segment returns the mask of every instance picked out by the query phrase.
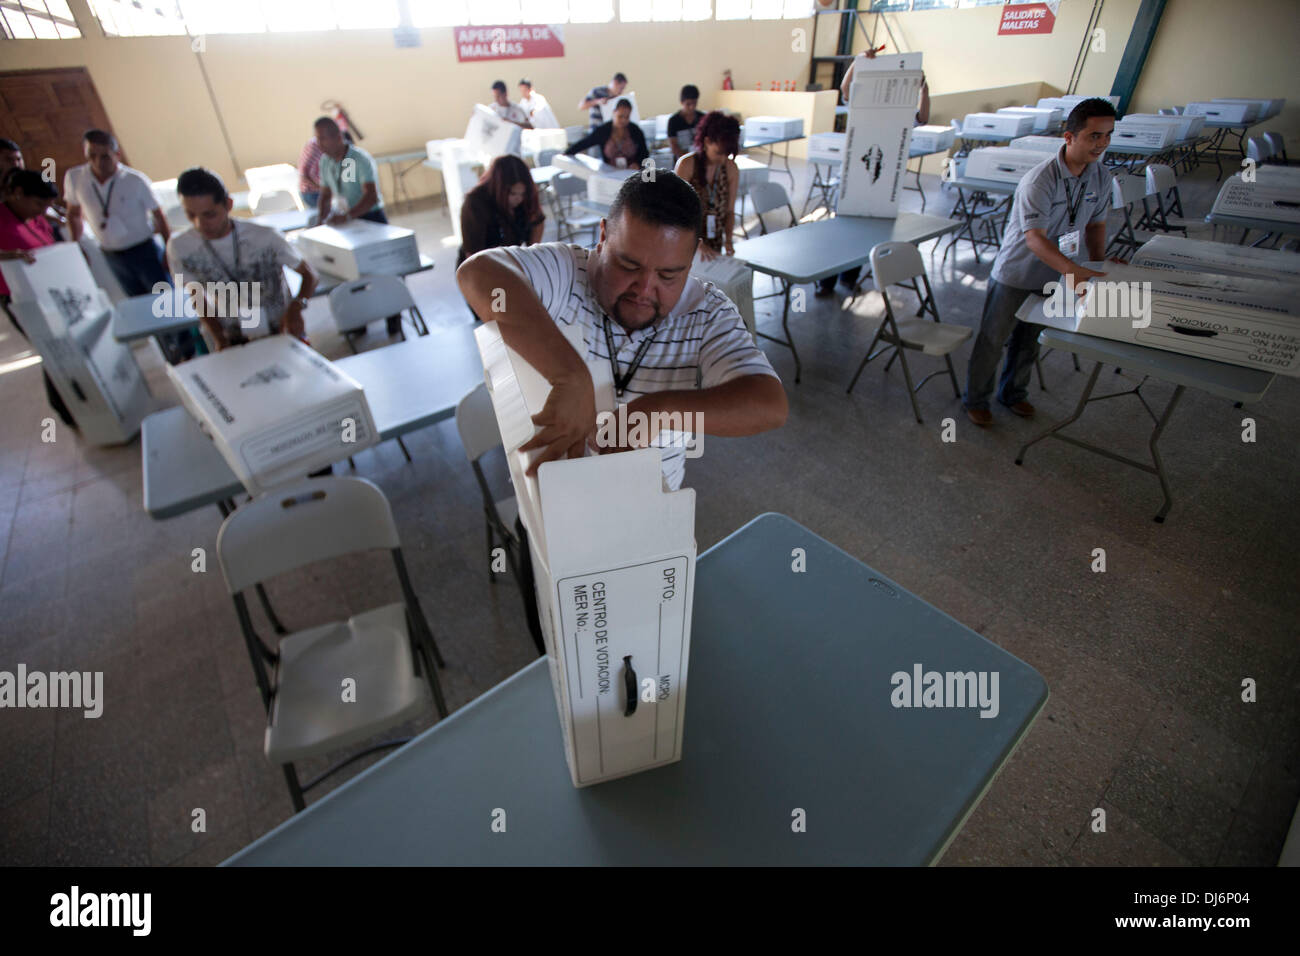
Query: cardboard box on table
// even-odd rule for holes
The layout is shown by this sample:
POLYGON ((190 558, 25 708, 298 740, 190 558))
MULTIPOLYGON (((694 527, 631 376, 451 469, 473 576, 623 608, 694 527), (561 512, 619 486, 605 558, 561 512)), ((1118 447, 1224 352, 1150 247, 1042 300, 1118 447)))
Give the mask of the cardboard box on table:
POLYGON ((1204 115, 1190 114, 1169 115, 1149 114, 1129 114, 1124 117, 1124 121, 1139 121, 1143 123, 1165 123, 1173 126, 1175 130, 1173 140, 1177 142, 1196 138, 1200 136, 1205 120, 1204 115))
MULTIPOLYGON (((583 787, 674 762, 681 758, 695 568, 694 491, 665 491, 658 448, 544 463, 534 478, 524 474, 535 451, 525 455, 518 450, 537 431, 530 416, 542 410, 550 385, 503 342, 495 322, 475 330, 521 516, 528 533, 540 615, 568 765, 575 787, 583 787)), ((614 398, 607 365, 592 367, 599 409, 611 410, 614 398)))
POLYGON ((1007 113, 1021 115, 1030 115, 1033 119, 1033 132, 1042 133, 1056 129, 1061 126, 1064 120, 1065 111, 1060 108, 1014 107, 998 108, 997 113, 1007 113))
POLYGON ((1032 151, 1047 154, 1056 154, 1064 144, 1064 139, 1060 137, 1033 135, 1016 138, 1009 142, 1007 148, 1013 150, 1032 151))
POLYGON ((963 120, 961 133, 964 138, 977 139, 983 135, 1015 137, 1031 134, 1034 130, 1034 117, 1028 114, 1014 113, 990 113, 978 112, 965 115, 963 120))
POLYGON ((354 220, 340 226, 320 225, 305 230, 296 238, 298 249, 314 268, 334 276, 350 280, 357 279, 364 275, 402 275, 419 270, 419 254, 414 232, 405 228, 362 220, 354 220))
POLYGON ((377 443, 378 434, 362 387, 323 356, 290 335, 274 335, 166 368, 185 406, 251 495, 299 478, 377 443))
POLYGON ((846 128, 845 157, 841 172, 841 185, 837 205, 837 214, 889 218, 896 218, 909 156, 913 125, 922 82, 921 55, 917 53, 868 60, 859 58, 850 89, 849 112, 846 128))
POLYGON ((1254 182, 1245 181, 1244 173, 1237 173, 1225 180, 1213 204, 1212 213, 1286 222, 1300 222, 1300 168, 1261 166, 1253 170, 1254 182))
POLYGON ((19 259, 0 262, 0 267, 13 299, 9 305, 78 426, 82 439, 94 445, 113 445, 130 441, 139 430, 141 419, 151 411, 153 403, 129 346, 116 341, 111 334, 114 307, 92 273, 78 244, 64 242, 33 250, 36 262, 30 265, 19 259))
POLYGON ((1220 103, 1236 103, 1257 104, 1257 111, 1253 119, 1261 121, 1272 117, 1280 113, 1286 102, 1285 98, 1214 98, 1211 102, 1220 103))
POLYGON ((955 131, 951 126, 933 125, 923 125, 912 128, 910 151, 925 154, 941 152, 948 150, 954 145, 955 137, 955 131))
POLYGON ((999 147, 986 147, 972 150, 968 155, 965 173, 967 178, 1013 183, 1017 183, 1031 170, 1051 158, 1048 154, 1034 150, 1024 150, 999 147))
POLYGON ((1157 122, 1150 122, 1129 117, 1125 117, 1116 123, 1111 138, 1111 148, 1118 153, 1128 146, 1134 146, 1146 149, 1163 149, 1173 145, 1177 138, 1177 127, 1173 124, 1157 122))
POLYGON ((803 119, 798 117, 756 116, 746 118, 744 125, 744 140, 779 140, 803 136, 803 119))
POLYGON ((1258 103, 1226 103, 1214 101, 1212 102, 1189 102, 1184 108, 1184 113, 1204 116, 1207 123, 1242 125, 1253 121, 1258 109, 1258 103))
POLYGON ((1155 270, 1174 270, 1203 272, 1257 278, 1268 278, 1289 282, 1300 294, 1300 255, 1282 250, 1256 248, 1243 245, 1186 238, 1172 235, 1158 235, 1144 243, 1132 257, 1131 264, 1155 270))
POLYGON ((1200 357, 1300 378, 1300 305, 1294 283, 1203 272, 1158 270, 1129 265, 1089 262, 1088 266, 1107 273, 1096 293, 1087 293, 1071 314, 1045 317, 1035 310, 1042 300, 1032 295, 1016 316, 1062 329, 1200 357), (1141 289, 1139 299, 1150 307, 1149 326, 1134 306, 1133 289, 1141 289), (1127 288, 1124 299, 1117 295, 1121 284, 1127 288))
POLYGON ((808 139, 806 160, 811 163, 831 164, 837 166, 842 163, 845 153, 845 143, 848 133, 825 132, 812 134, 808 139))

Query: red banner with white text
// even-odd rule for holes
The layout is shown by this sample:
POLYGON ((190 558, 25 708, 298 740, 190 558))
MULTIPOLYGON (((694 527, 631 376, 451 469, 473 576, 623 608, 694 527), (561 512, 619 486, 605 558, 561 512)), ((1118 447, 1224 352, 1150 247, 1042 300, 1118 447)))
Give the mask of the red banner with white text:
POLYGON ((555 25, 508 25, 504 26, 468 26, 455 28, 454 38, 459 62, 556 57, 564 57, 562 28, 555 25))
POLYGON ((1061 0, 1048 0, 1041 2, 1034 0, 1005 0, 998 31, 999 35, 1051 34, 1061 0))

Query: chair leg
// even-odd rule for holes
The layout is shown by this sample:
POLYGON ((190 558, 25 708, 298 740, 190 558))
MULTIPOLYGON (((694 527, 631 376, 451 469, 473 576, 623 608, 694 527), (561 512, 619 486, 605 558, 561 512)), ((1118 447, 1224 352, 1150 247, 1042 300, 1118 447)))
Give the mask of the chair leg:
POLYGON ((867 350, 861 363, 851 381, 846 391, 847 395, 851 393, 857 381, 873 356, 873 354, 876 344, 879 340, 884 329, 885 321, 882 319, 881 323, 867 350))
POLYGON ((343 337, 345 341, 350 349, 352 354, 357 354, 357 350, 353 340, 352 333, 345 332, 343 337))
POLYGON ((293 763, 287 763, 282 766, 294 808, 296 813, 305 809, 305 800, 293 763))
POLYGON ((395 440, 399 445, 408 463, 412 462, 412 458, 400 435, 395 440))
POLYGON ((271 605, 267 594, 262 583, 260 581, 254 586, 264 611, 275 632, 279 634, 287 634, 288 631, 275 614, 274 610, 271 605))
POLYGON ((1037 356, 1035 358, 1035 367, 1039 378, 1040 390, 1046 391, 1042 366, 1041 357, 1037 356))
POLYGON ((427 674, 427 681, 434 698, 435 704, 440 718, 445 718, 449 713, 436 668, 432 666, 424 647, 420 644, 418 652, 424 664, 427 674))
POLYGON ((494 546, 494 531, 490 520, 485 520, 487 536, 488 571, 490 584, 495 585, 497 580, 495 572, 492 567, 492 554, 494 546))
POLYGON ((955 375, 955 370, 950 355, 945 355, 944 357, 954 390, 954 396, 960 399, 961 393, 955 375))
POLYGON ((923 424, 923 420, 919 410, 919 407, 916 396, 916 392, 905 355, 903 354, 904 350, 901 346, 897 350, 897 356, 899 357, 909 395, 915 416, 918 424, 923 424))
POLYGON ((1071 353, 1075 370, 1080 372, 1081 370, 1077 353, 1071 353))

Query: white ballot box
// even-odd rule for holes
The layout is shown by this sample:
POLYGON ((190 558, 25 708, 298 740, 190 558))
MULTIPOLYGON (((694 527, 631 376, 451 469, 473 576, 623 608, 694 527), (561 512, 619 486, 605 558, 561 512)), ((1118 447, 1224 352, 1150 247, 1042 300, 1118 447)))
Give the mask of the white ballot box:
POLYGON ((1201 133, 1205 118, 1204 116, 1195 114, 1166 115, 1152 114, 1129 114, 1124 117, 1124 121, 1139 121, 1143 123, 1165 123, 1174 127, 1174 142, 1197 138, 1201 133))
POLYGON ((1184 108, 1184 113, 1204 116, 1207 123, 1227 124, 1240 125, 1251 122, 1250 115, 1253 109, 1257 111, 1257 104, 1249 103, 1224 103, 1213 101, 1211 102, 1189 102, 1184 108))
POLYGON ((1049 301, 1046 317, 1033 313, 1041 299, 1032 296, 1016 315, 1069 331, 1119 340, 1294 377, 1300 376, 1300 308, 1293 283, 1203 272, 1159 270, 1108 262, 1086 265, 1106 273, 1105 278, 1091 281, 1084 297, 1071 306, 1073 295, 1064 287, 1049 301))
POLYGON ((1236 103, 1255 104, 1257 108, 1255 115, 1248 118, 1262 121, 1279 114, 1286 102, 1284 98, 1213 98, 1212 103, 1236 103))
POLYGON ((999 136, 1015 137, 1032 134, 1034 127, 1034 117, 1028 114, 1014 113, 992 113, 978 112, 969 114, 964 117, 961 130, 963 137, 977 139, 983 134, 993 134, 999 136))
POLYGON ((351 280, 366 275, 402 275, 419 270, 419 255, 414 232, 405 228, 362 220, 354 220, 340 226, 321 225, 302 231, 297 238, 298 249, 314 268, 337 277, 351 280))
POLYGON ((1300 168, 1262 166, 1253 170, 1254 182, 1247 181, 1242 173, 1234 174, 1225 181, 1214 201, 1211 213, 1287 222, 1300 222, 1300 168))
POLYGON ((586 181, 589 201, 603 205, 610 205, 628 177, 640 173, 640 167, 634 166, 619 168, 587 155, 566 156, 561 154, 554 157, 552 164, 586 181))
MULTIPOLYGON (((537 431, 530 417, 542 409, 550 388, 541 375, 504 344, 496 323, 486 323, 475 330, 522 520, 529 537, 538 605, 568 765, 575 787, 583 787, 672 763, 681 758, 695 568, 694 491, 665 491, 658 447, 541 464, 536 478, 524 474, 535 452, 518 451, 537 431)), ((611 409, 613 394, 607 366, 593 366, 598 408, 611 409)))
POLYGON ((847 133, 825 132, 812 134, 808 137, 807 154, 807 161, 811 163, 817 163, 837 165, 843 162, 847 133))
POLYGON ((1116 123, 1111 138, 1111 147, 1120 153, 1124 147, 1133 146, 1145 149, 1163 149, 1172 145, 1176 140, 1177 127, 1173 124, 1147 121, 1131 117, 1125 117, 1116 123))
POLYGON ((922 125, 913 128, 911 134, 911 152, 935 153, 946 151, 954 145, 955 131, 951 126, 935 125, 922 125))
POLYGON ((608 122, 612 120, 616 108, 619 101, 626 99, 631 107, 630 122, 638 124, 642 121, 637 104, 636 93, 629 91, 619 95, 610 97, 606 102, 600 104, 602 122, 608 122))
POLYGON ((1289 282, 1300 291, 1300 256, 1284 250, 1255 248, 1243 245, 1186 238, 1173 235, 1157 235, 1142 245, 1132 258, 1131 264, 1152 269, 1193 271, 1258 278, 1269 278, 1289 282))
POLYGON ((803 119, 797 117, 755 116, 745 119, 744 135, 747 140, 779 140, 803 136, 803 119))
POLYGON ((1063 123, 1065 112, 1062 108, 1014 107, 998 108, 997 113, 1008 113, 1020 115, 1029 115, 1033 120, 1033 132, 1041 133, 1056 129, 1063 123))
POLYGON ((1048 154, 1035 150, 1026 150, 997 147, 986 147, 973 150, 969 153, 965 174, 968 178, 1014 183, 1020 181, 1026 173, 1050 158, 1048 154))
POLYGON ((908 161, 916 109, 922 83, 921 54, 915 53, 896 57, 858 60, 850 93, 845 148, 837 210, 838 214, 890 218, 896 217, 908 161))
POLYGON ((522 127, 503 119, 487 106, 475 104, 463 138, 466 142, 467 148, 476 153, 485 166, 494 158, 501 155, 522 156, 522 127))
POLYGON ((544 129, 521 130, 521 146, 524 157, 537 157, 543 150, 554 150, 563 151, 568 145, 567 136, 563 128, 544 129))
POLYGON ((1064 144, 1063 138, 1059 137, 1036 135, 1019 137, 1009 142, 1007 148, 1012 150, 1033 151, 1046 154, 1057 154, 1064 144))
POLYGON ((32 250, 37 262, 29 264, 19 259, 0 262, 0 267, 13 299, 8 306, 18 320, 79 429, 82 437, 92 445, 113 445, 130 441, 138 433, 141 421, 152 409, 152 400, 128 345, 117 342, 112 336, 113 304, 100 288, 77 244, 64 242, 32 250))
POLYGON ((362 387, 326 358, 290 335, 275 335, 166 368, 185 406, 251 495, 299 478, 377 443, 378 434, 362 387))

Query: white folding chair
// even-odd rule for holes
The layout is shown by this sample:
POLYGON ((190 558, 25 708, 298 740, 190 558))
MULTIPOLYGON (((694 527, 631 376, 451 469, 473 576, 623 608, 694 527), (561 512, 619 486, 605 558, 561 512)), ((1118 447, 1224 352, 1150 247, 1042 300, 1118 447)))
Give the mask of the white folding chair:
POLYGON ((543 149, 538 152, 537 157, 537 167, 540 168, 550 166, 554 157, 563 151, 555 149, 543 149))
POLYGON ((254 216, 284 211, 303 210, 304 206, 299 193, 283 190, 272 190, 259 193, 250 198, 250 208, 254 216))
MULTIPOLYGON (((793 209, 786 191, 781 184, 773 181, 751 183, 748 192, 748 196, 756 216, 760 235, 764 235, 799 225, 799 219, 793 209), (784 216, 779 212, 782 208, 786 211, 784 216)), ((754 296, 755 302, 765 298, 785 295, 786 281, 782 279, 774 279, 779 289, 775 292, 754 296)), ((742 228, 747 238, 749 234, 742 221, 742 228)))
POLYGON ((574 202, 579 197, 585 198, 587 194, 586 180, 566 173, 555 176, 551 181, 549 195, 556 222, 558 241, 573 241, 578 234, 590 230, 591 238, 589 245, 595 245, 601 216, 587 213, 575 213, 574 202))
POLYGON ((403 744, 405 740, 388 741, 349 758, 302 785, 293 764, 300 760, 354 745, 424 712, 431 697, 441 718, 448 714, 435 666, 446 667, 410 582, 389 503, 378 487, 362 478, 330 477, 307 480, 256 497, 225 518, 217 539, 218 558, 236 612, 267 713, 263 750, 270 761, 282 765, 295 810, 305 808, 304 793, 345 765, 373 751, 403 744), (282 636, 272 648, 256 634, 246 599, 248 590, 272 578, 321 561, 373 550, 387 550, 392 556, 403 599, 352 615, 348 618, 282 636), (345 697, 349 680, 354 694, 345 697))
POLYGON ((969 327, 941 322, 919 249, 910 243, 892 241, 879 244, 872 249, 870 257, 873 282, 885 305, 885 314, 863 360, 846 390, 851 393, 860 375, 871 360, 892 349, 893 354, 885 367, 886 373, 896 358, 900 361, 917 423, 923 424, 915 394, 930 378, 942 374, 945 369, 938 370, 926 376, 914 386, 905 352, 909 349, 943 358, 954 389, 954 396, 960 398, 960 393, 950 355, 973 334, 969 327), (921 301, 921 313, 929 313, 933 320, 916 317, 896 320, 886 288, 892 285, 903 285, 913 291, 921 301), (879 350, 873 351, 878 341, 885 343, 879 350))
MULTIPOLYGON (((519 568, 523 544, 515 532, 515 523, 518 516, 518 506, 516 496, 495 497, 480 462, 485 455, 502 444, 492 400, 484 384, 479 384, 457 404, 455 418, 462 445, 481 491, 486 527, 490 582, 495 585, 497 578, 491 567, 492 553, 498 542, 502 546, 511 571, 522 592, 526 585, 519 568)), ((541 633, 534 633, 533 638, 539 653, 546 654, 544 642, 541 633)), ((523 594, 526 612, 529 595, 523 594)))
POLYGON ((1152 229, 1164 232, 1181 231, 1185 234, 1189 225, 1196 225, 1195 221, 1183 218, 1182 206, 1175 173, 1171 167, 1161 164, 1151 164, 1146 167, 1146 196, 1143 201, 1145 213, 1134 229, 1152 229), (1155 208, 1148 207, 1148 202, 1153 203, 1155 208))
POLYGON ((1142 201, 1147 194, 1147 186, 1146 177, 1122 174, 1115 174, 1112 180, 1112 210, 1122 211, 1124 223, 1112 238, 1105 251, 1107 256, 1115 252, 1121 253, 1135 251, 1144 241, 1136 236, 1134 222, 1132 218, 1135 204, 1142 201))
POLYGON ((1269 131, 1262 134, 1263 138, 1268 146, 1274 160, 1284 165, 1289 165, 1289 160, 1286 153, 1284 136, 1279 132, 1275 131, 1269 131))
MULTIPOLYGON (((370 275, 346 282, 333 289, 329 295, 330 312, 336 328, 355 355, 356 349, 352 336, 364 332, 370 322, 409 311, 412 324, 419 335, 428 335, 427 327, 409 289, 400 277, 391 275, 370 275)), ((403 342, 406 334, 403 328, 401 333, 403 342)))

